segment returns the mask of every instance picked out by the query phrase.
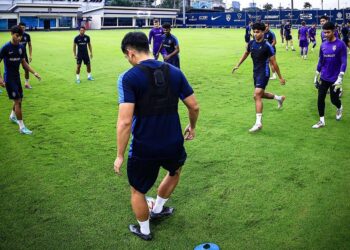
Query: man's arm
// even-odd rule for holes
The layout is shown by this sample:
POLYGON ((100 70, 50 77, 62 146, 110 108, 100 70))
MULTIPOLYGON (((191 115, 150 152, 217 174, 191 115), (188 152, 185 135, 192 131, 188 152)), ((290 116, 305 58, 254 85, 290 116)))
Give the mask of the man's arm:
POLYGON ((233 68, 232 73, 234 73, 246 59, 249 55, 251 53, 247 51, 245 51, 238 64, 233 68))
MULTIPOLYGON (((5 84, 1 74, 1 70, 0 72, 0 86, 5 87, 5 84)), ((0 57, 0 62, 1 64, 2 60, 0 57)))
POLYGON ((24 69, 28 71, 34 75, 37 79, 41 80, 41 79, 40 75, 33 70, 30 65, 26 62, 24 58, 22 58, 21 63, 24 69))
POLYGON ((269 59, 271 64, 275 70, 279 78, 280 82, 280 83, 284 85, 286 81, 283 78, 280 72, 280 70, 276 60, 276 58, 274 55, 269 58, 271 59, 269 59))
POLYGON ((189 123, 185 129, 184 134, 185 140, 193 140, 195 136, 195 130, 197 121, 199 114, 199 106, 195 97, 194 94, 192 94, 183 100, 183 101, 186 106, 188 110, 189 119, 189 123))
POLYGON ((29 62, 33 61, 32 60, 32 46, 31 41, 28 42, 29 54, 29 62))
POLYGON ((179 45, 176 45, 175 48, 175 50, 171 53, 165 57, 164 56, 164 60, 168 60, 173 56, 179 53, 180 51, 179 45))
POLYGON ((132 120, 134 112, 135 104, 133 103, 122 103, 119 105, 119 109, 117 125, 117 157, 114 164, 114 169, 117 174, 120 175, 120 169, 124 160, 124 156, 128 142, 130 137, 132 122, 132 120))
POLYGON ((76 51, 77 44, 74 42, 73 45, 73 53, 75 58, 77 58, 76 51))
POLYGON ((90 58, 93 58, 92 48, 91 41, 90 43, 89 41, 88 46, 90 53, 90 58))
POLYGON ((162 49, 163 45, 163 42, 162 42, 157 52, 156 57, 157 59, 159 56, 159 54, 162 49))
POLYGON ((149 39, 148 40, 150 46, 152 41, 153 35, 153 31, 152 29, 149 33, 149 39))

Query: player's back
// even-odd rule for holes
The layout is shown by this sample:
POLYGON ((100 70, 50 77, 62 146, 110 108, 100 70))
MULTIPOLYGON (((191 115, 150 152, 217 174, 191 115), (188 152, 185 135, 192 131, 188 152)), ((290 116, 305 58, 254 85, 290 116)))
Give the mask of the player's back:
POLYGON ((172 65, 151 59, 140 62, 140 65, 134 67, 122 74, 118 81, 119 103, 130 102, 135 104, 135 112, 132 130, 133 138, 130 150, 130 156, 142 158, 157 159, 161 158, 166 159, 178 155, 183 149, 183 138, 179 116, 177 110, 178 99, 184 99, 194 93, 182 72, 172 65), (154 70, 162 67, 167 67, 167 71, 163 71, 163 75, 166 83, 160 86, 167 88, 160 91, 162 89, 154 89, 156 84, 151 79, 153 76, 147 68, 154 70))

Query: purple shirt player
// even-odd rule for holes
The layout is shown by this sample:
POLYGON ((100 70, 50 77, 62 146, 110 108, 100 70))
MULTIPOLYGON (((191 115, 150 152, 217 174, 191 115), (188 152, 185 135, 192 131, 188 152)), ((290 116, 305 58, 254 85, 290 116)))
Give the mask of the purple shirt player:
POLYGON ((329 90, 331 102, 337 109, 336 116, 336 120, 341 120, 343 108, 340 98, 342 90, 342 84, 347 65, 347 50, 346 45, 342 41, 335 37, 335 24, 328 22, 322 26, 326 40, 321 44, 317 69, 314 81, 315 85, 318 89, 318 109, 320 121, 311 127, 317 129, 325 126, 325 99, 329 90), (320 82, 318 82, 318 78, 321 73, 320 82))
POLYGON ((322 80, 334 83, 338 78, 339 74, 346 71, 347 63, 347 49, 344 43, 340 40, 337 37, 335 41, 327 41, 323 42, 320 48, 319 60, 317 68, 317 71, 320 72, 322 80))
POLYGON ((303 59, 307 59, 306 58, 308 51, 308 44, 309 46, 308 39, 308 28, 306 27, 306 23, 303 21, 301 26, 298 31, 299 47, 301 48, 300 51, 301 55, 303 59))
MULTIPOLYGON (((159 26, 159 22, 158 20, 154 20, 154 26, 149 33, 149 40, 148 38, 149 44, 151 44, 153 39, 153 54, 155 59, 157 60, 156 56, 162 43, 163 38, 162 37, 163 33, 164 34, 163 28, 159 26)), ((161 50, 163 51, 159 52, 164 56, 164 49, 161 50)))

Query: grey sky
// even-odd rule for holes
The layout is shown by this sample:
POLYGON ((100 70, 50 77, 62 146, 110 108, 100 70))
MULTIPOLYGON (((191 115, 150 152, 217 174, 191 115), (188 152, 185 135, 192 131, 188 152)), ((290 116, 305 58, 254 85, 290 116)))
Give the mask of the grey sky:
MULTIPOLYGON (((269 3, 273 4, 273 7, 278 7, 280 4, 284 7, 290 7, 292 1, 288 0, 254 0, 258 7, 262 8, 262 7, 265 3, 269 3)), ((294 0, 294 7, 299 9, 303 9, 304 2, 309 2, 312 4, 312 8, 321 8, 321 0, 294 0)), ((324 9, 333 9, 338 7, 338 0, 323 0, 323 5, 324 9)), ((350 0, 339 0, 340 9, 341 8, 350 7, 350 0)), ((249 3, 254 1, 252 0, 238 0, 241 4, 241 8, 243 8, 248 7, 249 3)), ((227 3, 228 7, 230 7, 232 2, 232 0, 223 0, 227 3)))

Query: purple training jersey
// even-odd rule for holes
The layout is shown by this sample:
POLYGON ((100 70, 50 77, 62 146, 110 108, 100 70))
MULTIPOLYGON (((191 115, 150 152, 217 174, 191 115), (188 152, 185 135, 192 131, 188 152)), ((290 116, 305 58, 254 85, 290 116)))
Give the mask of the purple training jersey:
POLYGON ((153 52, 154 54, 157 53, 161 45, 162 41, 162 35, 164 34, 162 26, 158 28, 152 28, 150 32, 149 33, 149 44, 151 44, 153 38, 153 52))
POLYGON ((345 72, 347 65, 347 49, 345 44, 341 40, 337 39, 333 42, 327 41, 323 42, 320 48, 319 61, 317 67, 317 71, 321 73, 321 79, 325 81, 332 82, 336 81, 340 72, 345 72))
POLYGON ((299 36, 299 40, 302 41, 307 41, 308 35, 308 28, 305 26, 303 26, 299 28, 298 32, 299 36))

